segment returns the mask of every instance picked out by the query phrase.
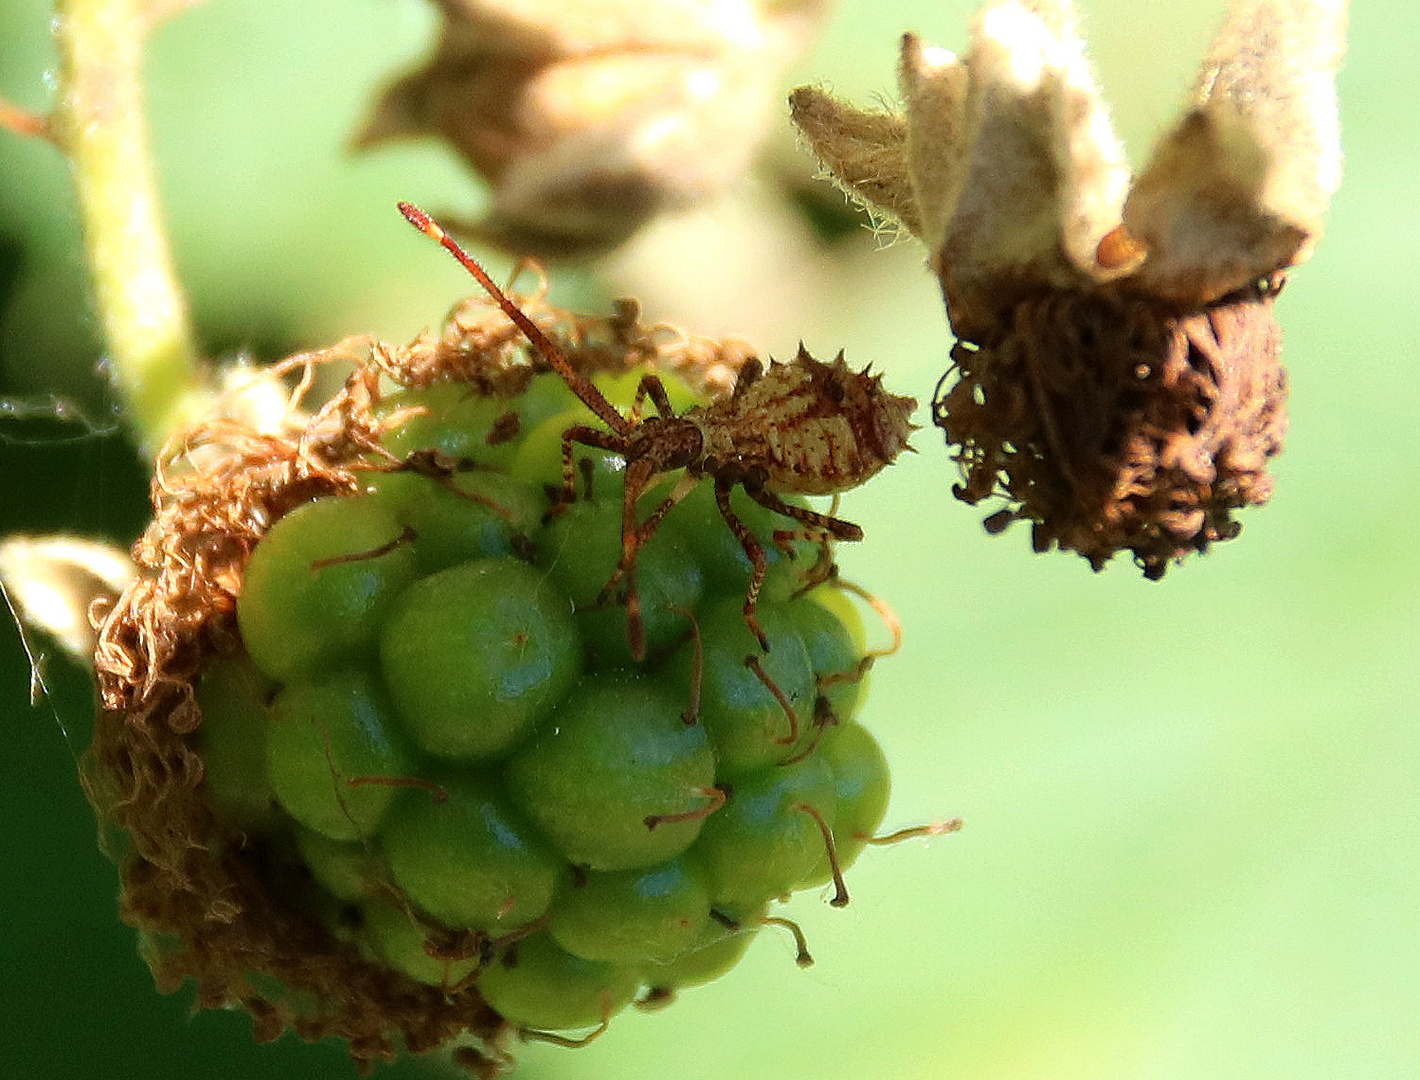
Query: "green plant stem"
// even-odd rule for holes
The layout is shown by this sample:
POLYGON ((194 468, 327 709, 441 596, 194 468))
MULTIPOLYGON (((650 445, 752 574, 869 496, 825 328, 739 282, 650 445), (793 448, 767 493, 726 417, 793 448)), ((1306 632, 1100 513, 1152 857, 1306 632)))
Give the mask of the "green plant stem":
POLYGON ((54 136, 70 157, 101 323, 116 385, 124 401, 128 421, 146 450, 154 451, 206 396, 189 321, 186 299, 176 277, 159 206, 147 138, 142 87, 142 45, 153 20, 152 5, 141 0, 58 0, 58 36, 61 53, 60 96, 52 122, 54 136))

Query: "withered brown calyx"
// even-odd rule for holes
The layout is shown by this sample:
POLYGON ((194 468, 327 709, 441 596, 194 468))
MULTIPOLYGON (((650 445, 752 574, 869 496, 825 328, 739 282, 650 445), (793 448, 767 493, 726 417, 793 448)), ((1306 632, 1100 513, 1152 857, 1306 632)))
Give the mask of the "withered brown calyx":
POLYGON ((904 36, 899 74, 903 115, 858 112, 814 88, 800 88, 791 98, 795 121, 832 177, 872 210, 896 220, 927 245, 957 341, 933 404, 933 416, 962 472, 953 494, 971 504, 996 496, 1006 504, 985 520, 992 533, 1028 519, 1035 550, 1074 549, 1099 570, 1118 550, 1129 550, 1148 578, 1161 578, 1170 562, 1239 532, 1232 511, 1268 500, 1272 485, 1265 466, 1283 444, 1286 383, 1273 307, 1288 268, 1308 258, 1341 171, 1334 76, 1343 48, 1345 4, 1339 0, 1234 0, 1198 77, 1187 108, 1140 174, 1132 178, 1096 87, 1068 0, 1013 0, 982 9, 963 58, 904 36))

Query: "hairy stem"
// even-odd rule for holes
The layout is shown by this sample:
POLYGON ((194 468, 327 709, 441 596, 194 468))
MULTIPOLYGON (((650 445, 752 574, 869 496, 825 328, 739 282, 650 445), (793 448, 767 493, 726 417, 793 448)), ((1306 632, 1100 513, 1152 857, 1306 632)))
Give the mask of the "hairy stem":
POLYGON ((60 95, 51 124, 52 135, 70 157, 101 323, 115 383, 124 401, 128 421, 146 449, 152 451, 201 403, 203 383, 189 323, 186 299, 178 283, 159 208, 144 116, 142 84, 142 45, 154 18, 154 5, 143 0, 58 0, 57 31, 61 54, 60 95))

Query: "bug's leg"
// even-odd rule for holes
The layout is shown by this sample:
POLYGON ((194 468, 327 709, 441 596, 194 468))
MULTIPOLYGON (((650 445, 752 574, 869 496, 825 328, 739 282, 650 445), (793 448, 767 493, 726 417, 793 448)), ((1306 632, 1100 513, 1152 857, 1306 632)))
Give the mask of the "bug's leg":
MULTIPOLYGON (((835 578, 837 574, 837 566, 834 560, 833 539, 832 535, 824 534, 817 541, 818 554, 814 564, 805 573, 806 586, 803 591, 835 578)), ((840 494, 834 493, 827 514, 836 518, 840 501, 840 494)), ((776 543, 778 538, 776 533, 776 543)))
MULTIPOLYGON (((820 549, 820 554, 815 560, 815 565, 805 572, 809 577, 822 568, 832 567, 831 548, 832 541, 837 538, 830 532, 824 529, 803 527, 791 529, 776 529, 770 536, 775 547, 786 559, 792 560, 799 556, 795 546, 800 541, 816 544, 820 549)), ((827 579, 826 573, 816 579, 820 582, 827 579)))
POLYGON ((787 503, 758 485, 745 484, 745 489, 748 495, 765 508, 791 518, 812 530, 821 530, 836 540, 847 541, 859 541, 863 539, 862 529, 858 525, 839 518, 787 503))
MULTIPOLYGON (((837 571, 832 545, 833 537, 829 534, 820 531, 816 536, 802 536, 798 539, 816 539, 818 554, 813 565, 803 573, 804 584, 796 591, 795 595, 800 595, 836 577, 837 571)), ((784 530, 777 530, 774 535, 775 542, 782 552, 787 548, 788 557, 792 558, 793 547, 784 530)))
POLYGON ((698 486, 700 477, 684 473, 672 490, 638 527, 641 545, 646 543, 668 513, 698 486))
POLYGON ((835 567, 826 545, 833 540, 862 540, 862 529, 857 525, 832 516, 787 503, 773 494, 764 490, 761 483, 745 483, 746 494, 762 506, 799 522, 802 528, 774 531, 773 543, 789 560, 795 557, 792 543, 801 539, 825 545, 816 564, 804 573, 805 588, 813 587, 832 576, 835 567))
POLYGON ((556 508, 561 509, 571 504, 575 499, 575 469, 573 460, 577 429, 569 428, 561 435, 561 446, 562 488, 556 502, 556 508))
POLYGON ((727 478, 716 478, 714 491, 716 502, 723 519, 741 546, 752 565, 752 572, 743 610, 746 624, 757 639, 764 653, 770 651, 769 642, 760 625, 756 615, 757 598, 768 570, 766 553, 762 545, 734 512, 729 501, 730 493, 735 485, 735 481, 727 478))
POLYGON ((636 506, 654 474, 652 463, 644 458, 628 464, 625 475, 622 532, 622 557, 606 589, 611 588, 618 574, 626 584, 628 645, 634 659, 640 662, 645 658, 645 639, 636 574, 637 555, 643 542, 641 531, 636 521, 636 506))
MULTIPOLYGON (((755 637, 764 653, 770 652, 770 644, 757 617, 757 599, 767 573, 768 565, 765 549, 731 507, 729 497, 737 481, 728 477, 717 477, 714 488, 717 505, 726 524, 738 541, 752 565, 751 580, 745 596, 743 615, 746 625, 755 637)), ((782 745, 791 745, 799 739, 800 723, 796 712, 788 697, 765 670, 756 655, 745 656, 744 663, 782 707, 789 724, 789 733, 783 738, 774 740, 782 745)))
POLYGON ((407 202, 400 202, 399 209, 409 222, 445 248, 484 288, 503 312, 518 328, 539 353, 592 412, 614 432, 625 436, 635 425, 616 410, 590 379, 576 370, 560 349, 491 278, 483 267, 474 260, 436 223, 423 211, 407 202))
POLYGON ((646 397, 650 398, 659 415, 666 418, 673 418, 676 414, 660 378, 654 374, 646 374, 641 379, 637 388, 633 410, 633 417, 639 417, 641 408, 646 397))
POLYGON ((641 422, 645 399, 648 395, 646 381, 654 376, 647 375, 638 383, 629 416, 634 425, 641 422))
MULTIPOLYGON (((666 515, 696 487, 700 478, 685 474, 665 499, 649 514, 645 520, 635 527, 638 535, 635 547, 638 550, 648 542, 666 515)), ((599 602, 604 601, 610 593, 623 578, 626 570, 624 547, 623 558, 604 587, 599 597, 599 602)))
POLYGON ((594 488, 595 466, 591 459, 587 457, 583 457, 576 463, 581 475, 582 485, 582 498, 586 501, 592 501, 595 495, 594 488))
POLYGON ((586 426, 577 425, 564 430, 561 439, 561 452, 563 485, 558 505, 566 505, 576 501, 576 471, 573 460, 575 443, 616 453, 624 453, 624 441, 617 435, 586 426))

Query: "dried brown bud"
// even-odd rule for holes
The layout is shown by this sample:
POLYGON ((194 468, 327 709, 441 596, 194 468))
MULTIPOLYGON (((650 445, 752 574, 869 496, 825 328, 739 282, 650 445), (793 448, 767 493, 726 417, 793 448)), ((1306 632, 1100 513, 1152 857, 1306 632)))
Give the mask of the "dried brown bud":
POLYGON ((718 193, 744 174, 773 117, 780 71, 807 46, 827 5, 825 0, 759 3, 748 0, 581 0, 541 5, 502 0, 442 0, 444 20, 440 42, 425 66, 399 79, 384 92, 356 144, 362 148, 395 137, 432 134, 443 138, 491 185, 493 201, 484 221, 461 230, 518 253, 547 256, 593 253, 617 246, 658 213, 692 206, 718 193))

